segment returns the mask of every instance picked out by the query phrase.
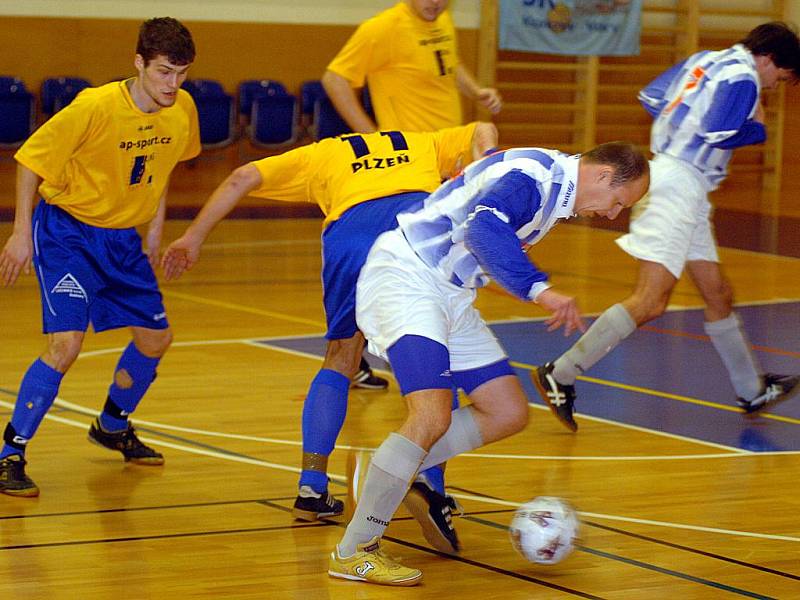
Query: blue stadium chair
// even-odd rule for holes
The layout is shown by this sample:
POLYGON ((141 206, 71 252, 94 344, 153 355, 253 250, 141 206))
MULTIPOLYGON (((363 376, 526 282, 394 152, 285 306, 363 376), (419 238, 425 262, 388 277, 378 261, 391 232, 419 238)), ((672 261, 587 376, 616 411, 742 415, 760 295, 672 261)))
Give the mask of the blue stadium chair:
POLYGON ((261 80, 247 80, 240 83, 238 87, 238 107, 240 116, 246 119, 251 118, 253 107, 253 102, 258 98, 290 95, 283 84, 273 80, 263 79, 261 80))
POLYGON ((256 97, 252 105, 251 121, 248 130, 251 143, 256 146, 267 147, 276 147, 290 144, 296 142, 298 131, 298 104, 296 96, 289 94, 284 95, 256 97))
POLYGON ((301 104, 301 109, 302 115, 308 118, 309 122, 313 117, 315 103, 318 99, 328 97, 320 80, 310 80, 302 83, 300 88, 301 104))
POLYGON ((352 130, 342 118, 336 110, 329 98, 327 96, 316 100, 314 106, 313 129, 313 139, 318 140, 343 134, 352 132, 352 130))
POLYGON ((17 78, 0 76, 0 147, 7 148, 15 148, 21 145, 33 131, 35 127, 35 103, 34 96, 27 91, 23 82, 17 78))
POLYGON ((42 112, 47 116, 51 116, 69 104, 77 95, 81 91, 91 85, 86 79, 73 77, 46 78, 41 85, 40 96, 42 112))
POLYGON ((214 80, 202 79, 186 80, 182 86, 192 97, 197 107, 201 142, 204 149, 219 148, 227 146, 234 141, 236 132, 235 121, 235 107, 233 97, 225 91, 221 83, 214 80))

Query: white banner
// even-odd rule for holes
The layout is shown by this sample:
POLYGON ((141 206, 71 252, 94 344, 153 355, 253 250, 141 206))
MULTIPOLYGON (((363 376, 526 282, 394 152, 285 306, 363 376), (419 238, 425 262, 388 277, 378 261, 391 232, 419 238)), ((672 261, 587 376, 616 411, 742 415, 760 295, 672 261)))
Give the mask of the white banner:
POLYGON ((639 53, 639 40, 641 28, 641 0, 500 0, 500 24, 499 45, 500 49, 569 55, 635 55, 639 53))

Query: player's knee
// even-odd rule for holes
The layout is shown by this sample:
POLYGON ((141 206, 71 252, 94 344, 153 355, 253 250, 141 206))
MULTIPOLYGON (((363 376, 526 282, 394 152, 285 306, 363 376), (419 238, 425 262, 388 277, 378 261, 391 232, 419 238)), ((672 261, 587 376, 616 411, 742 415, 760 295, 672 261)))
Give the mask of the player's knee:
POLYGON ((660 316, 665 312, 668 305, 669 295, 660 295, 637 293, 632 296, 622 303, 624 307, 638 326, 654 319, 660 316))
POLYGON ((527 426, 529 418, 529 410, 527 402, 524 397, 510 399, 506 402, 501 413, 502 424, 502 428, 506 435, 512 435, 522 430, 527 426))
POLYGON ((135 342, 136 348, 144 355, 153 358, 160 357, 164 355, 170 346, 173 340, 172 330, 168 328, 163 330, 153 330, 144 336, 138 336, 135 342))
POLYGON ((78 357, 82 346, 83 335, 54 335, 49 342, 45 357, 45 362, 49 364, 56 370, 62 373, 66 372, 78 357))

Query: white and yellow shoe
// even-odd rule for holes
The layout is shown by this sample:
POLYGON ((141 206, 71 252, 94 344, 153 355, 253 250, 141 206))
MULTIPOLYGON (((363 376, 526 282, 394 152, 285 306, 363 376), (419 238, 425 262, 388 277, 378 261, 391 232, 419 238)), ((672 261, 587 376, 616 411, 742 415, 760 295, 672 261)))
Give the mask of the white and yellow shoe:
POLYGON ((387 556, 380 550, 380 538, 376 536, 366 543, 358 545, 355 553, 349 557, 341 557, 337 546, 331 554, 328 573, 331 576, 356 581, 361 581, 383 585, 398 586, 411 586, 419 584, 422 580, 422 572, 417 569, 405 567, 387 556))

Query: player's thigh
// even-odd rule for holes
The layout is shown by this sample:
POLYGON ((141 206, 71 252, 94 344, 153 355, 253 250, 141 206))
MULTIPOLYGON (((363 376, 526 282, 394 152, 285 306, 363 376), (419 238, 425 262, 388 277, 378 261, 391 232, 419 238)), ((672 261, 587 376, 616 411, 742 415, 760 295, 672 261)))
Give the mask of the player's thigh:
POLYGON ((450 355, 450 366, 453 371, 465 371, 482 367, 492 364, 507 358, 504 350, 473 304, 474 293, 465 293, 452 296, 448 315, 451 323, 448 344, 450 355))
POLYGON ((43 332, 48 333, 84 331, 89 327, 90 309, 103 286, 102 275, 98 270, 90 238, 87 234, 88 226, 80 223, 61 209, 40 202, 34 213, 33 220, 34 264, 38 280, 42 304, 43 332))
MULTIPOLYGON (((148 258, 141 249, 141 239, 135 229, 126 230, 105 230, 106 244, 98 260, 103 271, 104 287, 98 293, 97 298, 91 308, 91 318, 95 331, 101 331, 124 327, 136 327, 148 330, 166 330, 169 326, 161 293, 154 273, 148 258)), ((167 334, 152 334, 164 338, 167 334)))
POLYGON ((370 349, 386 358, 388 349, 403 336, 412 335, 426 337, 447 347, 450 333, 450 320, 448 315, 449 301, 448 293, 463 292, 450 286, 453 290, 443 290, 437 274, 424 265, 408 246, 401 234, 397 230, 382 235, 372 250, 359 278, 356 299, 357 324, 370 344, 370 349))
POLYGON ((675 166, 674 161, 653 161, 650 190, 634 211, 628 233, 615 241, 627 253, 640 260, 655 262, 665 266, 678 280, 688 257, 698 225, 707 219, 708 202, 705 191, 693 177, 684 173, 686 167, 675 166))

